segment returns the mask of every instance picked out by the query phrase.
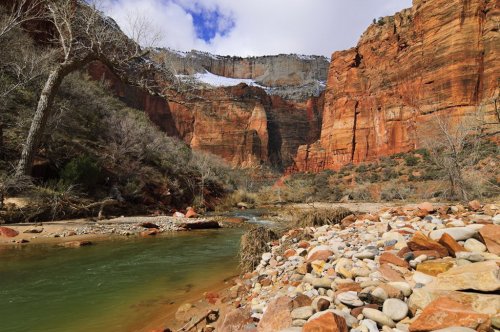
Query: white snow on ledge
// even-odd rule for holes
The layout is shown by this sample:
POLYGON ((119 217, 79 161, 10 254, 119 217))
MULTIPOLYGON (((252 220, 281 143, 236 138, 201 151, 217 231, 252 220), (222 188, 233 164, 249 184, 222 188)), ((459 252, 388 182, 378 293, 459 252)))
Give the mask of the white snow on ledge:
POLYGON ((260 85, 251 79, 234 78, 230 78, 213 74, 214 73, 207 72, 203 73, 198 73, 192 76, 182 75, 176 75, 181 79, 188 78, 192 77, 198 81, 215 87, 220 87, 235 86, 241 83, 244 83, 250 86, 260 87, 265 89, 266 87, 260 85))

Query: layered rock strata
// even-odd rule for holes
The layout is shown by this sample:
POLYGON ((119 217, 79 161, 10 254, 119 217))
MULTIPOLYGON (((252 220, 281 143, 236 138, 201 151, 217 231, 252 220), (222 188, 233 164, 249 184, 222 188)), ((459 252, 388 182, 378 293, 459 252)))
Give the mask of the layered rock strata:
POLYGON ((192 148, 212 153, 237 166, 248 167, 263 164, 268 164, 280 169, 290 165, 298 147, 303 144, 311 143, 318 139, 321 125, 321 112, 323 108, 323 96, 309 98, 303 101, 286 100, 278 96, 269 96, 263 89, 242 84, 236 86, 204 89, 189 91, 181 91, 169 99, 159 95, 154 95, 144 90, 127 84, 121 81, 103 65, 99 63, 93 63, 89 68, 90 75, 96 79, 105 78, 111 83, 111 87, 120 98, 132 107, 144 110, 152 121, 168 134, 184 141, 192 148))
POLYGON ((325 106, 320 139, 313 144, 301 146, 295 159, 295 171, 320 171, 324 169, 337 169, 348 163, 356 163, 421 147, 429 137, 435 136, 432 129, 437 117, 442 117, 455 125, 467 118, 467 114, 480 112, 490 131, 498 131, 500 120, 499 112, 500 42, 498 27, 500 16, 498 1, 475 0, 414 0, 412 8, 402 11, 391 17, 386 17, 371 25, 363 35, 355 48, 333 54, 330 66, 325 97, 325 106))

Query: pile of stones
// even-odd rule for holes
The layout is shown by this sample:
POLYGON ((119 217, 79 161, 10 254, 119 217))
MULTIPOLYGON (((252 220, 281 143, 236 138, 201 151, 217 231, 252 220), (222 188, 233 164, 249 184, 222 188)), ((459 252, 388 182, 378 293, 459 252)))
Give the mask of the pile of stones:
POLYGON ((424 203, 420 205, 382 209, 379 213, 346 217, 339 225, 289 230, 279 241, 272 243, 271 251, 263 254, 259 267, 239 280, 231 290, 232 297, 229 302, 233 309, 221 319, 216 331, 303 331, 307 332, 350 331, 363 332, 388 331, 492 331, 500 328, 500 258, 500 206, 472 201, 467 206, 424 203))

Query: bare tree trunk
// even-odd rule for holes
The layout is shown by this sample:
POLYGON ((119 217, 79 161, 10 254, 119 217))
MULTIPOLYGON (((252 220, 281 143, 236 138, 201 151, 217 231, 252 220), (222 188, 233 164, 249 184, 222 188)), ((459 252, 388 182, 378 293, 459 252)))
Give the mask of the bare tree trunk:
POLYGON ((88 63, 92 59, 88 58, 83 61, 75 62, 65 62, 56 66, 50 73, 42 90, 26 141, 23 147, 22 153, 16 169, 15 177, 18 178, 31 175, 32 165, 35 153, 39 146, 48 120, 50 116, 54 99, 65 76, 77 69, 88 63))
POLYGON ((4 155, 4 149, 3 132, 3 125, 1 117, 0 119, 0 159, 3 159, 4 155))
POLYGON ((59 65, 51 71, 41 93, 28 135, 27 139, 23 147, 21 157, 16 170, 16 177, 20 177, 26 175, 30 176, 34 155, 36 150, 39 146, 41 138, 50 114, 52 104, 59 87, 65 75, 65 71, 63 65, 59 65))

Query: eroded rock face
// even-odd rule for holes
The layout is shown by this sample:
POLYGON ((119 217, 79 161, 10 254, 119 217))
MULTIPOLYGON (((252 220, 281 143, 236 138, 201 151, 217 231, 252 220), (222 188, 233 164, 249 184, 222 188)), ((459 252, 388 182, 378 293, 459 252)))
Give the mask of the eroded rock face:
POLYGON ((323 96, 313 97, 303 101, 286 100, 281 97, 268 95, 263 89, 242 84, 236 86, 207 89, 179 93, 170 100, 160 96, 152 95, 145 91, 122 82, 100 63, 93 63, 88 71, 95 80, 104 78, 111 82, 111 87, 122 100, 132 107, 146 111, 151 120, 170 136, 178 137, 194 149, 210 152, 224 159, 234 165, 246 167, 266 163, 280 169, 290 166, 299 145, 311 143, 319 138, 321 123, 321 111, 323 107, 323 96))
POLYGON ((167 62, 178 74, 191 75, 207 71, 216 75, 232 78, 253 79, 258 83, 268 87, 299 86, 311 81, 326 81, 329 63, 327 58, 320 56, 287 55, 283 54, 270 56, 249 57, 221 56, 198 51, 184 52, 179 52, 166 49, 157 51, 155 56, 167 62))
POLYGON ((500 13, 495 1, 473 0, 436 0, 430 1, 414 0, 412 7, 369 27, 355 48, 333 54, 328 77, 322 127, 320 140, 310 145, 301 146, 295 159, 295 171, 320 171, 324 169, 337 169, 348 163, 356 163, 420 147, 426 138, 433 135, 432 126, 436 115, 442 115, 454 123, 458 123, 466 115, 480 108, 491 126, 497 127, 499 122, 495 102, 498 98, 499 92, 497 80, 500 74, 499 57, 500 43, 497 24, 500 13))

